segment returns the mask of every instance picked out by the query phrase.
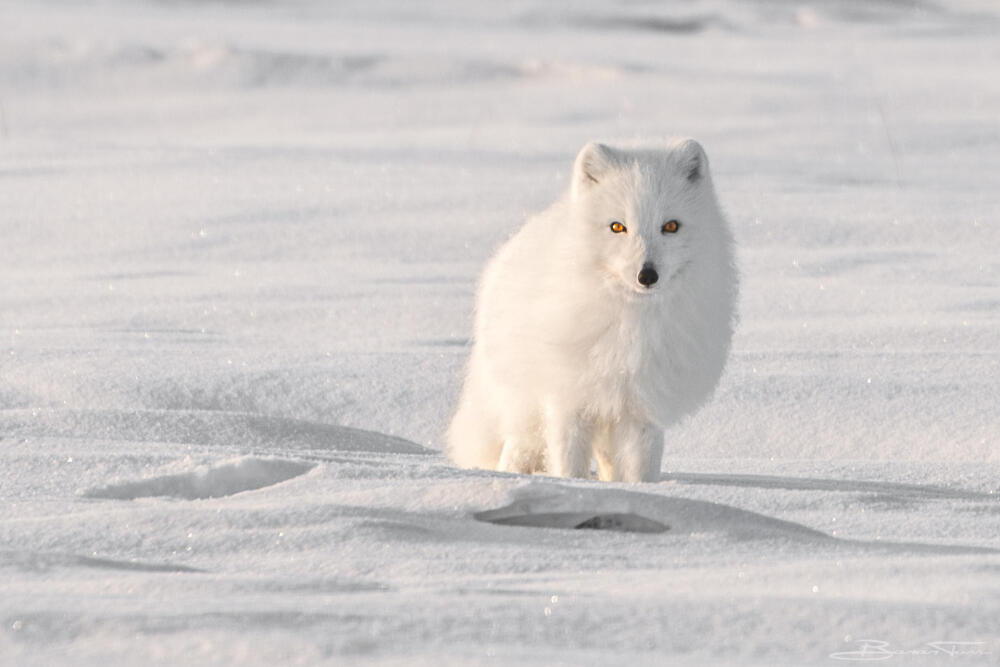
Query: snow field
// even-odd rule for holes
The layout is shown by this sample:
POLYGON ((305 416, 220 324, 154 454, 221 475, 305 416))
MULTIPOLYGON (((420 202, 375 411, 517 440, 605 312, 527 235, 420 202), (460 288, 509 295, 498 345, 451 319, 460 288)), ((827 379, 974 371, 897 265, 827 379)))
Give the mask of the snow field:
POLYGON ((971 656, 931 652, 888 659, 888 664, 995 664, 1000 651, 1000 515, 998 504, 1000 405, 1000 245, 998 15, 992 3, 681 3, 473 4, 284 3, 0 3, 0 665, 549 664, 829 664, 867 638, 912 651, 937 641, 974 642, 971 656), (724 382, 707 408, 669 433, 661 482, 633 487, 456 470, 438 452, 466 356, 476 275, 496 245, 564 188, 575 153, 586 140, 647 140, 674 134, 697 136, 709 153, 716 185, 737 237, 742 275, 741 324, 724 382))

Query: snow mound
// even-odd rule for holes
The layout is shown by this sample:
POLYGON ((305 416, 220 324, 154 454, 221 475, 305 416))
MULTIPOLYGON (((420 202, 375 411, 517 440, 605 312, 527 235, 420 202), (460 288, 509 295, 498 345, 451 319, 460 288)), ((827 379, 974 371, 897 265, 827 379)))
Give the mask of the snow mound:
POLYGON ((313 468, 314 464, 292 460, 249 457, 239 459, 185 473, 164 475, 136 481, 120 483, 86 491, 83 496, 90 498, 129 500, 145 497, 165 496, 189 500, 222 497, 274 485, 304 474, 313 468))
POLYGON ((670 532, 679 534, 722 533, 736 541, 764 538, 785 538, 795 540, 828 541, 833 537, 799 524, 712 502, 655 495, 621 489, 558 486, 546 483, 530 483, 513 491, 514 501, 504 507, 475 514, 477 520, 502 525, 559 528, 594 528, 634 532, 655 533, 670 532))
POLYGON ((797 523, 719 503, 693 499, 649 494, 624 489, 564 486, 533 482, 512 492, 513 502, 503 507, 474 514, 476 520, 506 526, 563 529, 593 529, 645 533, 669 533, 673 535, 716 535, 731 541, 774 540, 825 548, 900 553, 945 554, 993 554, 999 552, 991 548, 963 545, 842 539, 797 523))

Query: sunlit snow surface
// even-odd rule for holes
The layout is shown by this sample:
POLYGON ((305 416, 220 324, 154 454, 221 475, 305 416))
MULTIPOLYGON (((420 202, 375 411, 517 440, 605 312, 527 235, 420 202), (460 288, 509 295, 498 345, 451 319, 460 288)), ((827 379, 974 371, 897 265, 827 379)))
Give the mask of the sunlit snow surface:
POLYGON ((834 664, 865 649, 888 664, 974 665, 1000 662, 1000 10, 991 2, 833 1, 552 3, 224 2, 14 2, 0 5, 0 665, 567 664, 834 664), (456 470, 438 452, 467 350, 475 278, 487 256, 525 217, 559 196, 577 149, 589 139, 653 141, 677 133, 702 140, 739 244, 744 296, 732 360, 715 399, 696 417, 669 432, 661 483, 628 486, 456 470))

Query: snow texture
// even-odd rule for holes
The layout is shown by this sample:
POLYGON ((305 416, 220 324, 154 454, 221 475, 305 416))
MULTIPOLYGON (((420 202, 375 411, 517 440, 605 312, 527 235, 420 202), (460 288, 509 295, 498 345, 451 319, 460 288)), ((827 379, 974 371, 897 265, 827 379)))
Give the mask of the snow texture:
POLYGON ((513 3, 103 0, 0 1, 0 665, 544 664, 831 665, 863 653, 899 665, 996 665, 1000 659, 1000 191, 1000 10, 988 0, 933 2, 874 0, 513 3), (566 189, 575 152, 587 141, 653 142, 670 135, 696 136, 710 157, 716 190, 733 227, 741 273, 740 324, 720 387, 702 411, 668 431, 659 481, 629 485, 457 469, 439 453, 468 352, 476 276, 498 244, 566 189))

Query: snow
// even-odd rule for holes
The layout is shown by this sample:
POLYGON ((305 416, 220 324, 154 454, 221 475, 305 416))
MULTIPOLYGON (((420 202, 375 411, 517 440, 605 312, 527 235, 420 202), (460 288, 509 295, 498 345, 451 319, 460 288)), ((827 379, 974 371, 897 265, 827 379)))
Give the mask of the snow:
POLYGON ((185 473, 158 476, 140 480, 115 484, 86 491, 83 497, 125 500, 133 500, 137 498, 163 496, 191 500, 227 496, 280 483, 308 472, 314 466, 306 462, 268 458, 242 457, 235 460, 185 473))
POLYGON ((987 0, 943 3, 700 0, 687 3, 422 3, 13 1, 0 7, 0 665, 547 664, 838 664, 831 654, 862 650, 860 640, 888 642, 887 664, 997 664, 1000 647, 1000 230, 1000 77, 1000 12, 987 0), (704 144, 736 235, 742 273, 741 322, 721 388, 705 410, 668 433, 662 482, 632 486, 458 470, 438 453, 467 351, 476 274, 497 244, 564 189, 575 152, 588 140, 650 141, 680 133, 704 144))

